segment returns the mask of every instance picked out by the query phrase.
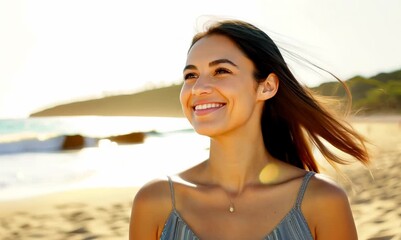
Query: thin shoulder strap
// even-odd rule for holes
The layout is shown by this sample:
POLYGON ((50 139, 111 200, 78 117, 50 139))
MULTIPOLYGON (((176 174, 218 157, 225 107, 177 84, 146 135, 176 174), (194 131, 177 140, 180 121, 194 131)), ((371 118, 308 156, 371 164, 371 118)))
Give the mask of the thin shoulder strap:
POLYGON ((301 205, 304 195, 305 192, 310 179, 315 173, 315 172, 310 171, 304 176, 302 184, 299 190, 298 195, 296 201, 295 207, 299 209, 300 209, 301 205))
POLYGON ((170 189, 172 204, 173 209, 175 210, 175 194, 174 189, 173 182, 170 176, 167 176, 170 188, 170 189))

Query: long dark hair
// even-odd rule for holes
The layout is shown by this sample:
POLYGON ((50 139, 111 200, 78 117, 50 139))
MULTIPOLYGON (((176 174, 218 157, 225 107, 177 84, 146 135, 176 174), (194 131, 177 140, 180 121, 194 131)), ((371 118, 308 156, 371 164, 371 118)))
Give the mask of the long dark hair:
MULTIPOLYGON (((280 84, 276 95, 265 102, 261 120, 261 126, 265 147, 272 156, 300 168, 317 172, 320 171, 312 150, 312 144, 316 146, 330 164, 336 163, 343 164, 349 163, 346 159, 335 153, 322 141, 326 141, 331 145, 365 164, 369 163, 369 157, 364 143, 365 139, 355 131, 348 123, 344 121, 321 102, 317 98, 309 89, 301 85, 294 76, 287 65, 279 49, 272 39, 263 31, 249 23, 237 20, 224 20, 210 25, 206 31, 196 34, 192 41, 191 47, 199 40, 204 37, 216 34, 223 35, 231 39, 253 63, 255 67, 254 77, 257 82, 263 82, 271 72, 278 76, 280 84)), ((348 88, 338 79, 348 92, 348 88)))

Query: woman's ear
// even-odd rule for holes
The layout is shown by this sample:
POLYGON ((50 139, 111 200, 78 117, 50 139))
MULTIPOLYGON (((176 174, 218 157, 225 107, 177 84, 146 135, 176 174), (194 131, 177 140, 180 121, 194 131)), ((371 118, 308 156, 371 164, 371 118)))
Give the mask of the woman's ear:
POLYGON ((278 76, 274 73, 270 73, 264 81, 259 84, 258 89, 257 95, 258 99, 264 101, 273 97, 274 97, 278 90, 279 84, 279 80, 278 76))

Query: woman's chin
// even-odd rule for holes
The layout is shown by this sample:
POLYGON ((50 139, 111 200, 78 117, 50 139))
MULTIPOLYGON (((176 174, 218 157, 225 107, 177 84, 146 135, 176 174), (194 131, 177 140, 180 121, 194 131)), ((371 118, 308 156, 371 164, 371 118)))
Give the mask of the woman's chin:
POLYGON ((198 127, 194 127, 195 132, 199 134, 200 135, 208 137, 212 137, 218 135, 220 131, 215 128, 198 127))

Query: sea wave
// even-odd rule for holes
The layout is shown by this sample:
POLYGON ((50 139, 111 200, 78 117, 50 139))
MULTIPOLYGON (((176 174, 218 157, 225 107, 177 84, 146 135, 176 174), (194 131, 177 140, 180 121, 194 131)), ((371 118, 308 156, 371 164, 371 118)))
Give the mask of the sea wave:
POLYGON ((147 133, 160 133, 188 129, 188 124, 185 119, 179 118, 138 117, 109 117, 87 116, 81 116, 77 117, 53 117, 18 119, 0 119, 0 154, 12 154, 28 152, 47 152, 64 150, 79 149, 98 146, 99 141, 105 140, 109 140, 118 144, 123 144, 142 143, 147 133))
MULTIPOLYGON (((42 138, 38 138, 22 139, 17 141, 5 142, 0 142, 0 154, 24 153, 27 152, 48 152, 66 150, 65 145, 67 141, 71 136, 61 135, 62 136, 57 136, 44 139, 42 138)), ((79 147, 82 148, 89 147, 93 147, 97 146, 98 139, 89 137, 83 137, 83 144, 79 147)))

